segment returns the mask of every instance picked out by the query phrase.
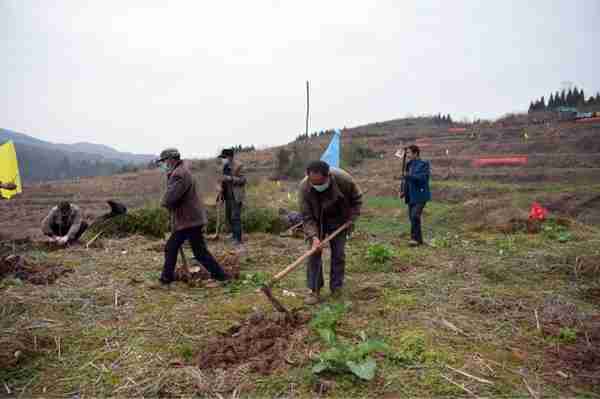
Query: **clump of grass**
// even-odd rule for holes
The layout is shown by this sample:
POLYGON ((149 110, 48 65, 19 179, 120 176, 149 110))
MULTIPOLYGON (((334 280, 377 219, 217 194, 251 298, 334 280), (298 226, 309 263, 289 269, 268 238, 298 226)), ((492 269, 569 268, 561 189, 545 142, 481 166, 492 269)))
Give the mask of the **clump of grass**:
POLYGON ((425 343, 425 339, 422 334, 413 332, 407 332, 401 336, 390 359, 402 364, 409 365, 420 363, 424 361, 426 352, 425 343))
POLYGON ((565 343, 566 344, 571 343, 575 343, 577 339, 577 329, 574 329, 566 327, 565 328, 561 328, 558 338, 561 343, 565 343))
POLYGON ((394 253, 392 249, 388 245, 378 243, 370 245, 367 250, 367 258, 368 262, 375 266, 379 266, 387 264, 393 257, 394 253))
POLYGON ((91 226, 85 234, 83 240, 87 241, 97 234, 101 232, 104 237, 125 237, 130 235, 137 234, 157 238, 163 238, 170 229, 169 215, 167 209, 156 207, 147 207, 134 210, 126 214, 116 216, 102 222, 96 223, 91 226))

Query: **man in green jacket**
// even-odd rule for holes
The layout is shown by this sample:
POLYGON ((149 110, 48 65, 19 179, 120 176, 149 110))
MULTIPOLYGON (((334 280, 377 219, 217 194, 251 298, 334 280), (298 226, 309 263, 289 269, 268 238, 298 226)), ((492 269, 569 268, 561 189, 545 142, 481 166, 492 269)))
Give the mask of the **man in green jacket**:
MULTIPOLYGON (((362 193, 350 174, 340 169, 332 168, 324 161, 315 161, 310 163, 307 169, 306 176, 300 185, 299 194, 300 205, 304 223, 303 227, 306 239, 310 242, 313 248, 319 247, 323 239, 345 223, 349 221, 354 222, 360 214, 362 203, 362 193)), ((331 252, 330 289, 333 295, 338 295, 344 283, 346 230, 330 241, 331 252)), ((318 252, 309 258, 307 270, 307 282, 312 294, 305 300, 305 304, 317 304, 320 300, 320 290, 324 284, 322 266, 322 254, 318 252)))

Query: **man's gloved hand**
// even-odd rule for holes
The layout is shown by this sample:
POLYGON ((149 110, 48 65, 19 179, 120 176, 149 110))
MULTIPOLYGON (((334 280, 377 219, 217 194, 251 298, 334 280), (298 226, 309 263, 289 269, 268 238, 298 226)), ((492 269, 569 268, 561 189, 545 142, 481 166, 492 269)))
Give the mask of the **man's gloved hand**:
POLYGON ((64 235, 66 236, 60 237, 55 241, 60 245, 66 245, 68 240, 68 236, 64 235))
POLYGON ((229 182, 233 180, 232 176, 226 175, 224 177, 223 175, 222 181, 227 182, 229 182))

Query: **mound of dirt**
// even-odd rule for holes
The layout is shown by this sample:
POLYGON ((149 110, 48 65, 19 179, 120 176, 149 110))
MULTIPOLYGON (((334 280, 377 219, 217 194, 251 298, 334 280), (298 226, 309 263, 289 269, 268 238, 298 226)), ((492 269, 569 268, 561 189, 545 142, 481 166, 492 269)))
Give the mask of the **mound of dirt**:
POLYGON ((476 199, 464 202, 463 206, 467 215, 473 220, 478 221, 475 227, 477 230, 494 231, 508 234, 520 231, 526 231, 535 232, 535 226, 529 226, 528 221, 528 212, 515 206, 507 205, 505 201, 491 201, 476 199))
MULTIPOLYGON (((189 276, 185 274, 184 270, 182 268, 178 268, 175 273, 175 280, 185 282, 193 286, 211 278, 211 277, 207 270, 194 258, 194 259, 189 260, 189 267, 198 267, 199 270, 189 276)), ((239 279, 240 273, 240 254, 233 252, 214 256, 217 261, 231 279, 239 279)))
POLYGON ((548 201, 545 207, 552 212, 571 217, 575 217, 581 222, 591 224, 600 225, 600 195, 594 194, 565 194, 556 199, 548 201))
POLYGON ((310 315, 303 313, 294 313, 293 320, 289 320, 283 315, 275 312, 270 318, 260 312, 252 315, 240 325, 233 326, 223 335, 207 343, 206 348, 197 357, 197 364, 200 369, 229 369, 244 364, 248 364, 250 370, 266 375, 270 374, 279 369, 286 367, 286 363, 291 363, 288 356, 288 352, 292 352, 294 343, 305 338, 309 333, 306 324, 310 319, 310 315))
POLYGON ((10 255, 0 259, 0 280, 12 274, 16 278, 38 285, 45 285, 54 283, 59 277, 72 271, 61 266, 53 265, 38 265, 27 262, 24 257, 16 255, 10 255))

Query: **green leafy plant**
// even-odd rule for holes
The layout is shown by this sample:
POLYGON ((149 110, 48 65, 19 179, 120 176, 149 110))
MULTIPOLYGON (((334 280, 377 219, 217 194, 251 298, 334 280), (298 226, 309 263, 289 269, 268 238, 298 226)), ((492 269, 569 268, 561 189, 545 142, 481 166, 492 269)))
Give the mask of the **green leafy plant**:
POLYGON ((409 365, 422 362, 424 360, 425 350, 425 338, 420 334, 408 333, 410 334, 403 335, 399 342, 398 348, 391 356, 392 360, 400 363, 409 365))
POLYGON ((545 238, 550 240, 557 241, 562 243, 567 242, 573 240, 573 234, 569 230, 567 226, 558 222, 557 220, 553 219, 548 219, 542 226, 542 233, 545 238))
POLYGON ((316 315, 311 322, 311 326, 318 334, 321 340, 330 348, 324 352, 320 353, 317 363, 313 366, 312 371, 316 374, 326 371, 335 372, 350 372, 356 376, 364 380, 370 380, 374 378, 377 366, 376 362, 370 355, 375 352, 387 352, 388 348, 386 344, 378 340, 368 339, 364 331, 359 335, 360 343, 350 343, 341 341, 336 334, 336 329, 338 321, 348 309, 348 304, 334 304, 322 308, 316 315))
POLYGON ((367 252, 367 260, 372 264, 377 265, 381 265, 385 264, 393 258, 394 254, 392 249, 386 245, 382 244, 373 244, 368 247, 367 252))
POLYGON ((248 289, 254 289, 262 286, 268 281, 270 277, 268 273, 262 272, 257 272, 255 273, 241 273, 240 279, 234 280, 229 283, 226 288, 229 293, 238 293, 248 289))

